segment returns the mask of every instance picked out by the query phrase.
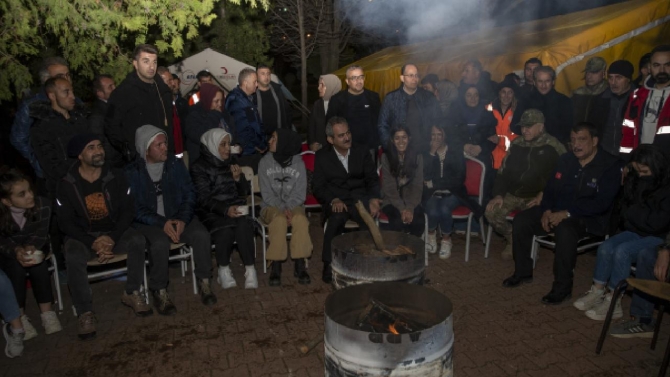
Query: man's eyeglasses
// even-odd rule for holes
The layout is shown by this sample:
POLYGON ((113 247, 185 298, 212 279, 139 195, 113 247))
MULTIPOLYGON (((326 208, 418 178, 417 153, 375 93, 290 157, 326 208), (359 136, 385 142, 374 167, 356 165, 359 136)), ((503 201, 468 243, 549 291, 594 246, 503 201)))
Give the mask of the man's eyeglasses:
POLYGON ((348 78, 348 80, 355 81, 363 81, 365 79, 365 75, 362 75, 358 76, 353 76, 348 78))
POLYGON ((402 76, 414 79, 419 79, 420 77, 420 75, 418 74, 406 74, 402 76))

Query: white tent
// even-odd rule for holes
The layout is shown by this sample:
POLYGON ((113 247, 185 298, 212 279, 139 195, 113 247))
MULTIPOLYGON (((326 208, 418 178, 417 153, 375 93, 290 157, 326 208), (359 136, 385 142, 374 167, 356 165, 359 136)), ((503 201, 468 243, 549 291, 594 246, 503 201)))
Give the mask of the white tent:
MULTIPOLYGON (((197 54, 191 56, 182 61, 168 67, 171 73, 177 74, 181 80, 181 85, 180 90, 182 94, 187 94, 193 90, 197 83, 196 75, 200 71, 205 70, 209 72, 213 75, 215 83, 222 87, 228 93, 238 85, 238 75, 241 70, 245 68, 254 68, 253 66, 246 64, 214 50, 210 48, 209 47, 197 54)), ((290 101, 297 101, 293 96, 273 73, 272 76, 272 81, 281 84, 284 95, 290 101)))

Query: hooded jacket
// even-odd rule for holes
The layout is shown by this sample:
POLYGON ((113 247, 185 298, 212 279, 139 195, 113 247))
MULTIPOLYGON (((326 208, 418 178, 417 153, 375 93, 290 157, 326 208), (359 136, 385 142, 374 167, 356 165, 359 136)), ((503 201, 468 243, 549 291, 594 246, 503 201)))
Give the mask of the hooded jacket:
POLYGON ((670 186, 666 186, 660 188, 643 198, 643 201, 629 204, 622 204, 621 213, 624 229, 634 232, 644 237, 651 236, 666 239, 670 231, 670 186))
MULTIPOLYGON (((397 124, 403 124, 406 122, 408 102, 410 95, 405 92, 402 83, 399 88, 387 94, 381 107, 378 123, 378 127, 380 142, 382 146, 388 143, 390 136, 389 134, 392 127, 397 124)), ((409 130, 413 132, 413 139, 417 140, 417 147, 421 150, 428 145, 430 138, 430 129, 441 117, 441 112, 438 101, 433 94, 419 87, 413 95, 415 99, 422 122, 420 126, 420 130, 409 130)))
POLYGON ((236 134, 233 136, 236 141, 240 143, 243 149, 243 155, 251 155, 257 153, 256 148, 263 150, 267 148, 267 143, 260 116, 257 109, 252 100, 252 96, 248 96, 238 85, 228 95, 226 99, 225 107, 234 120, 236 134))
MULTIPOLYGON (((84 197, 82 197, 82 189, 81 184, 82 178, 78 170, 81 162, 76 162, 69 170, 65 177, 59 182, 58 189, 56 213, 59 227, 65 236, 81 242, 90 248, 97 237, 90 234, 91 224, 84 197)), ((102 190, 104 199, 114 226, 106 232, 117 243, 125 231, 131 225, 135 212, 133 194, 122 170, 118 169, 113 169, 103 166, 99 180, 102 180, 102 190)))
MULTIPOLYGON (((663 89, 656 89, 653 77, 649 76, 642 87, 635 90, 630 94, 623 122, 622 135, 620 149, 620 153, 629 153, 640 144, 644 117, 646 113, 647 100, 651 91, 663 91, 663 89)), ((666 100, 658 116, 656 131, 656 135, 654 139, 654 144, 661 144, 666 147, 670 145, 670 100, 666 100)), ((664 88, 665 99, 670 97, 670 85, 664 88)))
POLYGON ((136 144, 136 159, 125 167, 125 173, 131 189, 135 194, 135 222, 163 228, 168 219, 182 220, 188 226, 194 215, 196 197, 194 187, 188 172, 182 160, 169 153, 167 159, 163 164, 163 171, 161 179, 162 185, 164 216, 158 214, 158 207, 156 189, 147 169, 146 152, 149 140, 159 133, 166 133, 162 129, 149 125, 138 128, 136 144))
POLYGON ((567 144, 570 139, 570 134, 574 119, 574 113, 572 101, 566 96, 558 92, 552 88, 545 96, 536 90, 532 91, 527 100, 520 103, 515 112, 512 122, 512 131, 517 134, 521 134, 519 123, 523 112, 528 109, 537 109, 541 111, 545 118, 545 131, 556 138, 562 143, 567 144))
POLYGON ((278 208, 282 211, 304 205, 307 189, 307 177, 305 165, 300 155, 293 156, 290 165, 284 168, 274 159, 271 153, 267 153, 260 161, 258 170, 259 182, 262 197, 261 208, 270 207, 278 208))
POLYGON ((31 144, 46 179, 47 190, 52 198, 56 193, 58 182, 65 176, 70 166, 77 160, 68 156, 67 147, 70 139, 77 134, 88 132, 89 126, 88 122, 89 112, 83 105, 76 105, 70 113, 70 118, 66 120, 63 115, 53 110, 50 102, 33 102, 30 107, 30 116, 36 120, 35 124, 30 129, 31 144))
POLYGON ((168 135, 168 155, 174 155, 173 127, 173 106, 172 102, 173 96, 172 91, 157 73, 154 77, 154 83, 147 83, 141 80, 134 70, 120 83, 112 93, 108 101, 108 110, 105 122, 105 132, 109 141, 124 157, 128 161, 132 161, 136 154, 134 149, 135 141, 135 133, 138 128, 144 125, 152 125, 159 128, 168 135))

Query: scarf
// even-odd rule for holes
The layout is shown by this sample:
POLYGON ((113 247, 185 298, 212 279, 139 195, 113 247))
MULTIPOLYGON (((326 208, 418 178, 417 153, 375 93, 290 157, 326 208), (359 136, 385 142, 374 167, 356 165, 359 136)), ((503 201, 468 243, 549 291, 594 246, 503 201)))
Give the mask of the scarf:
POLYGON ((230 134, 223 129, 219 128, 214 128, 209 130, 202 135, 200 140, 201 144, 205 145, 209 152, 214 156, 221 161, 224 161, 219 152, 219 146, 221 142, 226 136, 230 136, 230 134))

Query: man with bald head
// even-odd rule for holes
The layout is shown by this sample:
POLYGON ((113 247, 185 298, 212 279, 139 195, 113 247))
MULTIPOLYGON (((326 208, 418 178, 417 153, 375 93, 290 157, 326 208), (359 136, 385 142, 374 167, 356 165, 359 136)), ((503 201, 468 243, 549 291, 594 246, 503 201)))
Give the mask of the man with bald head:
POLYGON ((379 116, 378 128, 381 145, 385 147, 388 143, 390 128, 398 124, 405 124, 411 132, 414 145, 422 149, 426 149, 430 140, 430 130, 439 117, 440 112, 439 105, 433 93, 427 91, 419 86, 420 78, 417 67, 413 64, 406 64, 401 68, 400 77, 401 84, 399 88, 387 94, 382 105, 379 116))

